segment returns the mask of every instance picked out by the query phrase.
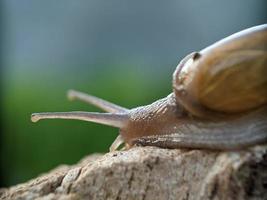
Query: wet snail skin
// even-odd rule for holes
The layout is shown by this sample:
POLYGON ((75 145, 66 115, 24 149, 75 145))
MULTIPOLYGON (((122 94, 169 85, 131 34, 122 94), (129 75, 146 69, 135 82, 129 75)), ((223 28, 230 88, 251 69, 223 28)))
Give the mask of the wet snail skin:
POLYGON ((43 119, 74 119, 95 122, 119 128, 119 135, 110 147, 111 151, 115 150, 124 142, 127 148, 134 145, 151 146, 156 146, 164 148, 197 148, 227 150, 232 149, 240 149, 267 142, 267 23, 247 29, 229 36, 198 52, 194 52, 185 57, 179 64, 173 74, 173 91, 170 95, 151 104, 131 109, 127 109, 104 100, 81 92, 69 91, 68 95, 70 99, 77 99, 95 105, 108 113, 78 112, 33 113, 31 118, 33 122, 43 119))

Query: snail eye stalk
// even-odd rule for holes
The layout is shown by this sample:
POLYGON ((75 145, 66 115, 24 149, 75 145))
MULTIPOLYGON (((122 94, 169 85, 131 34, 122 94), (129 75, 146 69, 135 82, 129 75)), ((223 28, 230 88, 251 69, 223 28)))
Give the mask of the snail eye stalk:
POLYGON ((125 113, 129 110, 126 108, 124 108, 115 104, 102 99, 85 93, 73 90, 69 90, 67 94, 68 99, 71 100, 79 100, 95 106, 107 112, 112 113, 125 113))
POLYGON ((123 128, 126 124, 127 123, 129 118, 127 114, 123 113, 116 114, 114 113, 98 113, 88 112, 74 111, 72 112, 57 112, 37 113, 33 113, 31 116, 31 120, 32 122, 36 122, 43 119, 74 119, 78 120, 94 122, 97 123, 111 126, 119 128, 123 128))

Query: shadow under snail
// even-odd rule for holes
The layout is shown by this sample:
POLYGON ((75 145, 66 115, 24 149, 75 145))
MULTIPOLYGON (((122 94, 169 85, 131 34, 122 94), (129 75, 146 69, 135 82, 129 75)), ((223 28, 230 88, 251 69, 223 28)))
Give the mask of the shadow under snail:
POLYGON ((110 147, 111 151, 115 150, 124 142, 127 148, 134 145, 149 146, 155 146, 165 148, 195 148, 227 150, 232 149, 240 149, 267 142, 267 23, 241 31, 221 40, 199 52, 192 53, 184 58, 177 67, 173 75, 173 93, 162 99, 158 100, 152 104, 131 109, 127 109, 93 96, 72 90, 68 94, 69 99, 77 99, 99 107, 109 113, 75 112, 34 113, 31 118, 34 123, 41 119, 55 118, 84 120, 103 124, 119 128, 119 135, 110 147))

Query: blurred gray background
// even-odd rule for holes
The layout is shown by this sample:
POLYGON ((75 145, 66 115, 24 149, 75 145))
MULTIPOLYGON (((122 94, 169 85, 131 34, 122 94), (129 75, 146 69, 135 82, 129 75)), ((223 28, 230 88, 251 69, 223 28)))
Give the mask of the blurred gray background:
POLYGON ((95 152, 106 152, 117 134, 118 130, 100 125, 79 121, 49 120, 34 124, 29 121, 31 112, 80 110, 91 111, 100 111, 95 108, 80 102, 67 102, 65 95, 67 90, 71 88, 84 91, 130 108, 149 103, 170 93, 172 73, 180 60, 190 52, 200 50, 218 40, 240 30, 267 22, 267 4, 265 0, 250 1, 237 0, 215 1, 210 0, 196 1, 161 1, 157 0, 141 1, 120 0, 106 1, 93 0, 89 1, 76 0, 52 1, 28 0, 24 1, 14 0, 2 0, 0 9, 1 21, 0 33, 2 66, 1 73, 1 150, 0 156, 1 166, 1 186, 7 186, 25 181, 62 163, 73 164, 86 155, 95 152))

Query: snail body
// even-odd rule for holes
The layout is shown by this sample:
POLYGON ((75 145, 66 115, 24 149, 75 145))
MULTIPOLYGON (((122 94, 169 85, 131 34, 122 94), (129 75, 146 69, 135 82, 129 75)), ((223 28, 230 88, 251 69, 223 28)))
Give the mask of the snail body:
POLYGON ((193 53, 185 57, 177 67, 173 75, 173 93, 149 105, 131 109, 127 109, 90 95, 75 91, 69 91, 68 96, 72 99, 78 99, 99 107, 109 113, 72 112, 40 113, 32 114, 32 121, 38 121, 39 119, 52 118, 75 119, 96 122, 120 128, 120 134, 111 146, 111 150, 115 150, 124 142, 128 148, 134 145, 147 145, 168 148, 193 148, 216 149, 224 150, 245 148, 250 146, 267 142, 267 25, 265 24, 244 30, 226 38, 198 52, 193 53))

